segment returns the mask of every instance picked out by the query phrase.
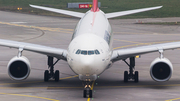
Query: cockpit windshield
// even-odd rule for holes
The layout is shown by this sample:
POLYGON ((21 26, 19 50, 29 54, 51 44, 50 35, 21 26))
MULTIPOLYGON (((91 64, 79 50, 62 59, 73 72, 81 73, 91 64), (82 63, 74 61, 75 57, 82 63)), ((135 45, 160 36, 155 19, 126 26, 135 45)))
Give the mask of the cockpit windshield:
POLYGON ((93 55, 94 53, 94 51, 88 51, 88 55, 93 55))
POLYGON ((80 50, 79 48, 76 52, 76 54, 88 55, 92 55, 96 54, 97 55, 101 53, 97 50, 80 50))
POLYGON ((83 50, 81 52, 82 55, 87 55, 87 51, 83 50))

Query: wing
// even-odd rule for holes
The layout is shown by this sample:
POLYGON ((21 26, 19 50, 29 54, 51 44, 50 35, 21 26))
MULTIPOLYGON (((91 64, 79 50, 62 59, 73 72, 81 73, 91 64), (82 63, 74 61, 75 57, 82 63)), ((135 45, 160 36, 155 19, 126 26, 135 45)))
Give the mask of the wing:
POLYGON ((110 13, 105 14, 107 18, 112 18, 122 16, 133 14, 137 13, 142 12, 153 10, 157 9, 162 8, 162 6, 158 6, 156 7, 145 8, 141 9, 131 10, 118 12, 110 13))
POLYGON ((133 48, 123 49, 115 50, 114 49, 113 54, 111 58, 112 63, 113 62, 124 59, 131 57, 134 57, 135 56, 149 53, 156 52, 163 50, 168 50, 173 49, 171 50, 175 49, 180 48, 180 42, 173 42, 171 43, 158 44, 154 45, 144 46, 133 48))
POLYGON ((49 47, 40 45, 33 44, 21 42, 6 40, 0 39, 0 46, 10 47, 11 48, 15 48, 19 49, 20 48, 24 50, 30 51, 42 54, 49 56, 55 57, 59 59, 62 59, 66 61, 67 60, 66 58, 67 50, 56 48, 49 47))
POLYGON ((53 12, 67 15, 76 17, 81 18, 86 14, 82 13, 71 11, 59 9, 52 8, 39 6, 33 5, 29 5, 34 8, 50 11, 53 12))

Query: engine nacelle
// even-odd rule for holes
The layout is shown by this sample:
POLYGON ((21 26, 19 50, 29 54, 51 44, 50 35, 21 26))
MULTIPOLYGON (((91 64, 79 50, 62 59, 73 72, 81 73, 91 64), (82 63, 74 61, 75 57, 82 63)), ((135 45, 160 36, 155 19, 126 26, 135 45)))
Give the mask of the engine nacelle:
POLYGON ((18 57, 16 56, 12 58, 9 62, 7 67, 8 69, 8 73, 10 77, 14 80, 23 80, 27 78, 29 76, 31 68, 30 70, 30 64, 29 60, 25 57, 24 56, 18 57))
POLYGON ((163 59, 157 58, 151 63, 150 68, 150 74, 153 80, 160 82, 167 81, 170 79, 173 72, 173 66, 171 62, 166 58, 161 58, 163 59))

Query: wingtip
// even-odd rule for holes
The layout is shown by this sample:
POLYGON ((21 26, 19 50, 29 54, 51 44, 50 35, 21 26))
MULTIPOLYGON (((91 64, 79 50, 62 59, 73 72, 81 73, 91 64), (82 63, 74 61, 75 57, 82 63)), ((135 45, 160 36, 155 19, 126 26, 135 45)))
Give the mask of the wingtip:
POLYGON ((162 5, 163 6, 158 6, 158 8, 162 8, 164 6, 162 5))
POLYGON ((164 6, 157 6, 152 8, 156 9, 159 9, 163 7, 164 6))
POLYGON ((31 7, 34 5, 30 4, 28 5, 31 7))
POLYGON ((36 5, 29 4, 30 7, 34 7, 36 5))

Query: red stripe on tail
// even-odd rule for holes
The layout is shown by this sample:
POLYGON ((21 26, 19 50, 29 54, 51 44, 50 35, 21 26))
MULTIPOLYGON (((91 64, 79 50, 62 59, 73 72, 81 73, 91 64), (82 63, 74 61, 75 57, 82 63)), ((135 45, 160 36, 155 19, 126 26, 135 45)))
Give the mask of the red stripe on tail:
POLYGON ((91 11, 95 12, 99 11, 98 4, 98 0, 93 0, 93 6, 91 10, 91 11))

